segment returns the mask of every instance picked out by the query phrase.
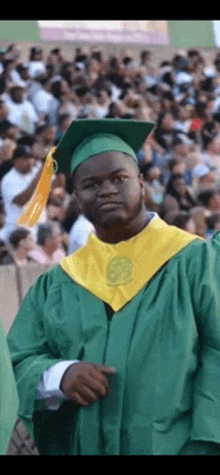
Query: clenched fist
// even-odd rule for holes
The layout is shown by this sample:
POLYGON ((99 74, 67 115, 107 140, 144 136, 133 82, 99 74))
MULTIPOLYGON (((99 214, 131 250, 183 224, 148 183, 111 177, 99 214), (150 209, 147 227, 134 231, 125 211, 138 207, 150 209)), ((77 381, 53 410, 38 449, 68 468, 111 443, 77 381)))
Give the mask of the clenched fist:
POLYGON ((60 384, 60 388, 66 395, 70 399, 76 403, 83 406, 87 406, 105 396, 109 393, 110 389, 108 379, 107 381, 107 376, 115 373, 116 369, 100 364, 95 364, 83 362, 71 364, 64 374, 60 384))

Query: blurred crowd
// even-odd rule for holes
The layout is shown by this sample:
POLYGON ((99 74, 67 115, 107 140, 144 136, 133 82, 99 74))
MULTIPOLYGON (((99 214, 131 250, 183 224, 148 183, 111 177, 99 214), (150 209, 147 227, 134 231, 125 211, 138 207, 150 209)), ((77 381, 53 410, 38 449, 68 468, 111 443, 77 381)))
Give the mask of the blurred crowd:
POLYGON ((168 223, 197 234, 208 240, 220 229, 220 52, 212 62, 196 49, 177 50, 172 59, 157 64, 153 53, 145 49, 141 50, 138 61, 131 50, 122 49, 119 55, 105 55, 101 48, 75 48, 71 62, 66 59, 60 48, 52 49, 46 58, 43 48, 31 47, 26 63, 22 62, 19 44, 11 44, 8 48, 0 50, 0 264, 16 263, 20 266, 29 262, 56 263, 60 258, 73 252, 85 243, 89 233, 93 230, 93 226, 79 211, 73 192, 73 181, 70 173, 54 174, 47 207, 42 213, 38 224, 33 228, 17 227, 16 222, 22 214, 36 187, 46 157, 51 148, 57 145, 73 120, 80 118, 97 119, 110 118, 152 121, 156 124, 154 130, 138 154, 139 165, 145 181, 146 210, 156 212, 168 223))

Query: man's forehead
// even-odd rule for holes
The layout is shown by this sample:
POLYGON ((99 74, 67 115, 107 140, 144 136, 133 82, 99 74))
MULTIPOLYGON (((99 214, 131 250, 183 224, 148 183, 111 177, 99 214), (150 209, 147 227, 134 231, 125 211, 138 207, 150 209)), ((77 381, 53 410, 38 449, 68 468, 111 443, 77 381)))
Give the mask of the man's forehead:
POLYGON ((121 171, 130 171, 133 163, 135 168, 135 163, 134 158, 130 156, 121 152, 113 151, 115 152, 105 152, 101 154, 94 156, 90 158, 85 162, 80 165, 76 171, 77 175, 82 179, 92 176, 99 176, 103 174, 110 174, 115 173, 121 171))

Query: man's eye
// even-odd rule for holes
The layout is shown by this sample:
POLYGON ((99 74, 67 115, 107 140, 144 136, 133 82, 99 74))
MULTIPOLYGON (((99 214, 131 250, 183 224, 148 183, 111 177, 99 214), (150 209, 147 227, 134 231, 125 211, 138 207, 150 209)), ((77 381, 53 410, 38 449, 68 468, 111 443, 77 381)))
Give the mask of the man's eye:
POLYGON ((90 183, 86 185, 83 187, 87 189, 88 188, 96 187, 97 185, 97 183, 90 183))
POLYGON ((124 180, 127 178, 124 176, 117 176, 119 177, 115 177, 114 176, 113 181, 119 182, 124 180))

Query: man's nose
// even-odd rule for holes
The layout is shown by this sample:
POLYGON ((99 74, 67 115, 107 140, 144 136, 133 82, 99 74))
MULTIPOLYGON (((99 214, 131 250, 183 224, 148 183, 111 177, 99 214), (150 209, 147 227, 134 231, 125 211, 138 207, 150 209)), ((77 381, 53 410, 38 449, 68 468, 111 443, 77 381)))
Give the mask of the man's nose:
POLYGON ((112 194, 116 194, 118 193, 118 189, 117 189, 116 185, 109 180, 105 180, 107 181, 103 181, 99 188, 99 196, 109 195, 112 194))

